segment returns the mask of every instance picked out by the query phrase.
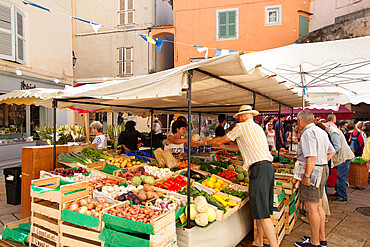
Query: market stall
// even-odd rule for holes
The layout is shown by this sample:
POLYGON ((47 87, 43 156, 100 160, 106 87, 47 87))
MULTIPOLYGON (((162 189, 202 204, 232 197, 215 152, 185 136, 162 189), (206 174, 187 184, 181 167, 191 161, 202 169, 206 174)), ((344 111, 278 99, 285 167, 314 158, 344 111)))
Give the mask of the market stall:
MULTIPOLYGON (((233 246, 243 238, 252 228, 246 194, 248 181, 244 179, 247 175, 240 164, 227 160, 222 162, 195 164, 190 151, 187 158, 187 169, 172 171, 168 168, 160 168, 154 163, 137 164, 138 157, 112 157, 112 162, 86 163, 84 170, 79 169, 81 162, 74 160, 84 158, 79 154, 70 160, 59 161, 71 167, 62 171, 47 171, 43 174, 48 177, 33 181, 32 193, 31 222, 31 243, 41 246, 46 243, 52 246, 60 245, 79 246, 99 246, 104 242, 113 247, 118 243, 110 240, 106 236, 113 236, 116 241, 141 243, 146 242, 145 246, 171 245, 177 240, 178 246, 187 246, 199 233, 210 234, 216 230, 226 232, 232 222, 240 222, 240 227, 235 231, 235 238, 225 246, 233 246), (106 204, 104 209, 97 212, 97 206, 89 206, 93 199, 116 205, 106 204), (138 208, 127 204, 129 202, 143 204, 145 208, 138 208), (126 214, 137 210, 143 215, 139 217, 126 214), (84 220, 70 220, 80 218, 80 214, 89 216, 84 220), (92 178, 88 186, 82 180, 92 178), (173 206, 164 210, 171 199, 173 206), (93 198, 84 199, 91 191, 93 198), (78 212, 76 217, 66 216, 78 212), (62 177, 71 177, 72 181, 67 180, 62 177), (92 221, 88 226, 82 223, 92 221), (188 209, 181 207, 187 203, 188 209), (157 197, 154 202, 147 201, 157 197), (81 194, 76 191, 88 191, 81 194), (106 227, 101 227, 103 221, 106 227), (202 174, 203 180, 198 179, 202 174), (45 222, 54 222, 52 225, 45 222), (207 167, 207 171, 201 169, 207 167)), ((239 54, 235 53, 162 72, 125 81, 113 81, 98 85, 90 86, 84 91, 81 85, 78 93, 38 102, 38 104, 56 108, 73 106, 88 110, 125 111, 143 115, 171 112, 187 112, 190 123, 192 113, 213 114, 236 112, 241 104, 252 104, 255 109, 262 111, 278 110, 298 106, 302 99, 272 77, 261 73, 257 67, 250 71, 245 70, 239 54)), ((213 238, 207 244, 217 245, 220 238, 213 238)), ((54 147, 54 163, 59 156, 54 147)))

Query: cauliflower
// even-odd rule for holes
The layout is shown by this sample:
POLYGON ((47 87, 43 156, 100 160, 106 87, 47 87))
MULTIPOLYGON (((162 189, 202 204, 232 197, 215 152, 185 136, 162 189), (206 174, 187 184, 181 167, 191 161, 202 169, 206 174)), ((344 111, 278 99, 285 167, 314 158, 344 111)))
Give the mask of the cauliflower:
MULTIPOLYGON (((194 204, 190 204, 190 220, 195 220, 195 218, 198 214, 198 213, 195 208, 195 205, 194 204)), ((185 214, 187 217, 188 209, 188 205, 185 210, 185 214)))
POLYGON ((209 207, 206 213, 208 217, 208 221, 210 222, 214 222, 216 218, 216 213, 215 209, 214 209, 211 207, 209 207))
POLYGON ((200 226, 204 227, 205 226, 209 223, 207 214, 205 213, 200 213, 196 215, 195 219, 195 223, 200 226))
POLYGON ((194 200, 195 208, 197 211, 197 212, 202 213, 206 213, 208 209, 209 206, 208 206, 206 198, 202 196, 199 196, 194 200))

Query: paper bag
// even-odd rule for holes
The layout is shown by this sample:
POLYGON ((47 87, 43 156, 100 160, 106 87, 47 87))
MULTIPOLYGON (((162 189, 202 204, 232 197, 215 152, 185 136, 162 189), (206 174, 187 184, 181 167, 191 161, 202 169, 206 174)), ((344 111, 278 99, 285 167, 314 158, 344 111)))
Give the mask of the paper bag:
POLYGON ((166 150, 163 152, 163 156, 165 160, 166 164, 167 167, 171 169, 174 168, 178 167, 180 164, 174 156, 173 156, 171 151, 170 150, 166 150))
POLYGON ((155 152, 153 152, 155 156, 158 163, 158 167, 164 167, 166 166, 166 162, 163 155, 164 151, 163 153, 163 150, 160 148, 157 149, 153 151, 155 152))

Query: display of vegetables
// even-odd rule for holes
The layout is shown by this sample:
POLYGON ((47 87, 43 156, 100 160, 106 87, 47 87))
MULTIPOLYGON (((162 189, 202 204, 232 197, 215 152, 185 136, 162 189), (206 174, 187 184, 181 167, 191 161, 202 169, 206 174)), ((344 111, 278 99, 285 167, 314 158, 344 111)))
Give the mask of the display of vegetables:
POLYGON ((93 199, 89 197, 87 198, 83 198, 75 201, 71 203, 67 209, 83 214, 95 217, 99 217, 99 214, 102 210, 112 206, 114 204, 108 203, 107 203, 105 198, 101 197, 96 200, 93 199))
POLYGON ((134 159, 127 159, 123 157, 115 157, 107 162, 107 164, 121 168, 132 167, 138 165, 146 164, 147 162, 134 159))
POLYGON ((134 192, 130 191, 131 192, 124 193, 121 195, 115 198, 115 200, 122 201, 130 201, 134 204, 137 205, 141 204, 141 202, 138 197, 134 192))
POLYGON ((106 160, 110 160, 112 157, 104 155, 102 152, 104 151, 102 150, 98 150, 90 147, 82 150, 82 153, 86 156, 90 158, 94 158, 99 160, 101 159, 106 160))
POLYGON ((200 170, 211 173, 212 174, 217 174, 223 171, 223 169, 219 167, 213 166, 208 163, 204 163, 200 166, 200 170))
POLYGON ((149 174, 159 178, 160 179, 168 177, 174 175, 174 173, 168 168, 158 168, 160 167, 146 165, 145 167, 144 165, 145 172, 149 174))
POLYGON ((80 167, 77 168, 60 169, 54 170, 56 171, 51 171, 50 173, 55 175, 59 175, 63 177, 69 177, 73 176, 77 173, 85 174, 89 172, 84 168, 80 167))
POLYGON ((71 163, 83 165, 87 165, 87 164, 99 161, 99 159, 86 157, 86 156, 81 153, 77 153, 71 152, 69 153, 60 153, 58 156, 58 162, 69 163, 71 163))
POLYGON ((227 170, 225 170, 221 172, 218 174, 217 175, 224 178, 229 180, 234 179, 236 179, 237 175, 236 171, 235 173, 234 170, 230 169, 227 170))
MULTIPOLYGON (((181 169, 187 169, 188 167, 188 159, 184 159, 186 160, 179 160, 180 165, 179 166, 178 168, 181 169)), ((190 168, 193 168, 197 165, 192 163, 191 163, 190 166, 190 168)))
POLYGON ((129 185, 127 187, 123 186, 114 185, 112 186, 104 186, 101 188, 101 192, 105 195, 113 199, 125 193, 132 192, 137 192, 141 189, 143 189, 143 186, 141 185, 137 186, 129 185))
POLYGON ((248 192, 246 191, 241 191, 230 188, 225 188, 221 190, 221 192, 237 197, 241 198, 243 200, 248 197, 248 192))
MULTIPOLYGON (((209 206, 205 197, 201 196, 198 196, 195 200, 193 204, 190 204, 190 220, 195 221, 195 223, 199 226, 204 227, 208 225, 210 223, 214 222, 216 218, 216 210, 209 206)), ((185 209, 186 216, 188 212, 188 208, 185 209)))
MULTIPOLYGON (((141 166, 141 167, 131 169, 126 171, 121 175, 120 175, 121 177, 126 179, 132 183, 133 183, 133 185, 137 186, 141 184, 146 176, 149 176, 153 178, 153 185, 155 179, 158 179, 158 177, 151 175, 145 171, 144 167, 141 166), (135 179, 132 178, 136 177, 135 178, 135 179)), ((151 179, 150 179, 146 182, 151 182, 151 179)))
POLYGON ((182 189, 183 187, 187 186, 187 183, 182 176, 179 175, 174 178, 173 177, 168 179, 161 183, 159 183, 155 186, 157 187, 169 190, 170 191, 178 191, 182 189))
POLYGON ((145 223, 149 223, 160 216, 166 212, 164 210, 154 209, 150 207, 144 207, 135 205, 131 205, 129 206, 117 206, 107 211, 107 214, 139 222, 145 223))
MULTIPOLYGON (((204 175, 191 169, 190 172, 190 178, 196 180, 194 181, 198 181, 204 179, 205 177, 204 175)), ((187 171, 186 171, 182 173, 181 174, 181 175, 186 176, 187 176, 187 171)))
POLYGON ((174 196, 167 196, 162 199, 156 199, 153 204, 153 202, 149 202, 145 205, 152 207, 152 208, 166 211, 170 211, 177 210, 186 205, 186 201, 181 199, 181 198, 174 196))
MULTIPOLYGON (((195 187, 191 186, 190 187, 190 196, 194 198, 195 198, 199 196, 204 196, 209 204, 210 204, 218 208, 219 210, 226 211, 226 209, 216 198, 212 197, 206 192, 202 190, 202 191, 197 190, 195 187)), ((184 195, 187 195, 187 185, 186 187, 177 193, 184 195)))
POLYGON ((228 187, 229 185, 229 184, 225 182, 221 179, 217 179, 216 177, 212 176, 211 177, 202 181, 201 184, 216 191, 219 191, 223 189, 228 187))
POLYGON ((119 180, 110 178, 102 178, 98 179, 89 181, 89 187, 93 189, 94 190, 101 190, 103 186, 108 186, 119 185, 121 182, 119 180))

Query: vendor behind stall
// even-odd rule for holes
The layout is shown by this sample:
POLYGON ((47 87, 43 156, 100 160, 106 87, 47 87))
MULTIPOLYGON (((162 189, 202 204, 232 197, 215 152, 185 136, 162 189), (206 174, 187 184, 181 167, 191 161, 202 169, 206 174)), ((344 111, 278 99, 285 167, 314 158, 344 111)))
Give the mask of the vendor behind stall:
POLYGON ((138 150, 140 148, 141 144, 140 140, 139 142, 139 138, 143 141, 147 138, 143 134, 136 130, 135 125, 136 127, 136 122, 135 122, 131 120, 126 122, 125 127, 125 131, 121 132, 121 133, 118 139, 118 142, 121 146, 125 152, 128 151, 134 150, 138 150))
POLYGON ((216 129, 215 133, 216 137, 221 137, 225 135, 225 125, 227 121, 226 115, 224 114, 220 114, 218 117, 219 124, 216 129))
MULTIPOLYGON (((185 149, 185 144, 188 143, 188 138, 184 138, 185 134, 187 130, 187 123, 184 121, 182 121, 177 120, 173 123, 172 128, 172 132, 173 134, 168 136, 167 140, 165 142, 165 146, 164 150, 171 150, 171 152, 175 158, 180 158, 186 156, 185 149)), ((195 142, 191 141, 191 145, 192 147, 196 147, 203 146, 204 144, 204 140, 203 140, 195 142)))
POLYGON ((103 126, 99 121, 95 121, 91 123, 90 127, 92 131, 92 133, 96 136, 93 142, 92 143, 97 145, 97 149, 107 149, 107 141, 105 136, 102 132, 103 130, 103 126))

